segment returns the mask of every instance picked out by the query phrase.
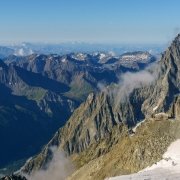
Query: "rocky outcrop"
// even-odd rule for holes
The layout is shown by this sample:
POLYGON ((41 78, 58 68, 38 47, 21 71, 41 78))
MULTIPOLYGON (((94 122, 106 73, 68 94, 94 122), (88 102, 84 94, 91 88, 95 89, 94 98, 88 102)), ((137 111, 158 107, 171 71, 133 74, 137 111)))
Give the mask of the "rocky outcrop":
POLYGON ((178 94, 174 96, 174 101, 170 104, 170 108, 167 113, 168 113, 169 117, 179 119, 180 117, 180 98, 179 94, 178 94))
POLYGON ((159 112, 167 112, 174 100, 174 96, 180 92, 180 80, 179 76, 180 58, 180 41, 179 43, 180 33, 174 40, 169 47, 163 54, 161 60, 157 63, 159 64, 159 68, 157 70, 158 74, 157 75, 157 80, 154 86, 152 87, 153 89, 152 93, 150 93, 149 98, 147 98, 144 102, 142 106, 142 110, 145 114, 149 115, 152 114, 154 107, 156 110, 154 111, 159 112))
POLYGON ((17 176, 13 174, 9 175, 7 175, 1 178, 0 179, 1 180, 27 180, 24 176, 22 177, 21 175, 17 176))

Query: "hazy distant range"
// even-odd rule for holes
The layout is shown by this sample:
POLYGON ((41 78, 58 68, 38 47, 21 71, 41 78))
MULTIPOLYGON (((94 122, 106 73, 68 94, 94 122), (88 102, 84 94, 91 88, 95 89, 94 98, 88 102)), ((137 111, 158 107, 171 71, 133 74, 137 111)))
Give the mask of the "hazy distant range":
POLYGON ((80 43, 76 42, 62 43, 58 43, 54 44, 50 43, 35 43, 24 42, 20 43, 15 43, 8 46, 0 46, 0 57, 7 56, 13 54, 17 56, 24 56, 32 54, 55 54, 62 55, 71 53, 75 53, 79 52, 86 53, 102 52, 108 54, 108 53, 112 55, 120 55, 126 52, 143 51, 147 51, 152 54, 159 54, 164 51, 167 47, 167 45, 163 44, 124 44, 126 45, 120 44, 107 44, 87 43, 80 43))

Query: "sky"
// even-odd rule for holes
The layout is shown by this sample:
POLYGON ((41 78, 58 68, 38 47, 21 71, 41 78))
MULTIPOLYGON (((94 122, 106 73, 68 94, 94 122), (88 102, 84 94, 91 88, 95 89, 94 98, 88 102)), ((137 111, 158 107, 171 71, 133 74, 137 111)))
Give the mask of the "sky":
POLYGON ((180 32, 180 9, 179 11, 180 4, 180 0, 0 0, 0 44, 5 44, 17 42, 70 42, 74 41, 79 42, 104 43, 148 43, 146 44, 155 43, 166 43, 172 40, 177 33, 180 32))

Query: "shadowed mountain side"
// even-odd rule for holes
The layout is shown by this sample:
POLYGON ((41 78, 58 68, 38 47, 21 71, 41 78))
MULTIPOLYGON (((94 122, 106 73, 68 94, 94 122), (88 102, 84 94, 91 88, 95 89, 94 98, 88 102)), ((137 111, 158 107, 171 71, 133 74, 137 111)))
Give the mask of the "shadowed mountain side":
POLYGON ((27 158, 26 159, 40 151, 42 146, 51 138, 54 133, 59 127, 63 126, 66 121, 70 116, 72 112, 76 106, 74 102, 55 94, 50 92, 46 92, 44 96, 41 100, 36 101, 28 99, 24 96, 16 96, 11 94, 11 90, 4 85, 5 84, 0 84, 1 91, 0 94, 0 141, 3 145, 0 151, 0 158, 1 166, 4 165, 4 166, 14 161, 27 158))
POLYGON ((16 66, 14 66, 15 71, 16 69, 17 74, 24 82, 30 86, 34 86, 43 88, 44 89, 49 90, 56 93, 62 93, 68 91, 70 88, 64 84, 60 82, 58 82, 56 81, 45 77, 40 74, 36 73, 33 73, 24 69, 20 68, 16 66))
POLYGON ((76 99, 81 102, 85 100, 86 100, 87 97, 89 93, 93 92, 95 93, 97 92, 112 82, 118 82, 118 78, 117 78, 115 73, 114 72, 109 70, 101 72, 97 72, 77 71, 71 73, 68 71, 59 69, 55 69, 57 70, 47 71, 43 72, 42 75, 51 79, 61 82, 65 84, 71 88, 68 92, 64 93, 64 95, 71 98, 76 99))
POLYGON ((1 60, 0 63, 0 143, 2 143, 3 147, 0 151, 0 168, 4 167, 10 164, 13 164, 13 169, 7 168, 7 173, 9 169, 11 173, 18 168, 24 163, 26 159, 32 156, 40 151, 42 147, 52 136, 58 129, 59 127, 63 126, 74 110, 79 104, 78 102, 69 98, 64 97, 60 92, 64 92, 68 89, 66 85, 60 82, 49 79, 45 77, 40 74, 33 73, 19 67, 5 65, 1 60))
POLYGON ((0 65, 1 69, 4 68, 8 67, 7 66, 1 59, 0 61, 0 65))
POLYGON ((118 83, 119 80, 117 76, 113 71, 107 70, 108 71, 104 71, 101 73, 93 73, 95 72, 90 73, 96 80, 103 83, 104 82, 108 84, 112 83, 110 82, 118 83))

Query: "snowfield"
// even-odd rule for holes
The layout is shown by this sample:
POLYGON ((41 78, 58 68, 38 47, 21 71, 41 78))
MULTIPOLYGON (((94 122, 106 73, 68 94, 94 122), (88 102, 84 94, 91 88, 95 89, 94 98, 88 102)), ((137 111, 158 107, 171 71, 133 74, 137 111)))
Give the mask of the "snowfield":
POLYGON ((172 143, 169 147, 167 151, 163 156, 163 159, 150 167, 148 167, 141 171, 135 174, 128 175, 124 175, 110 178, 106 178, 106 180, 180 180, 180 139, 178 139, 178 140, 172 143))

